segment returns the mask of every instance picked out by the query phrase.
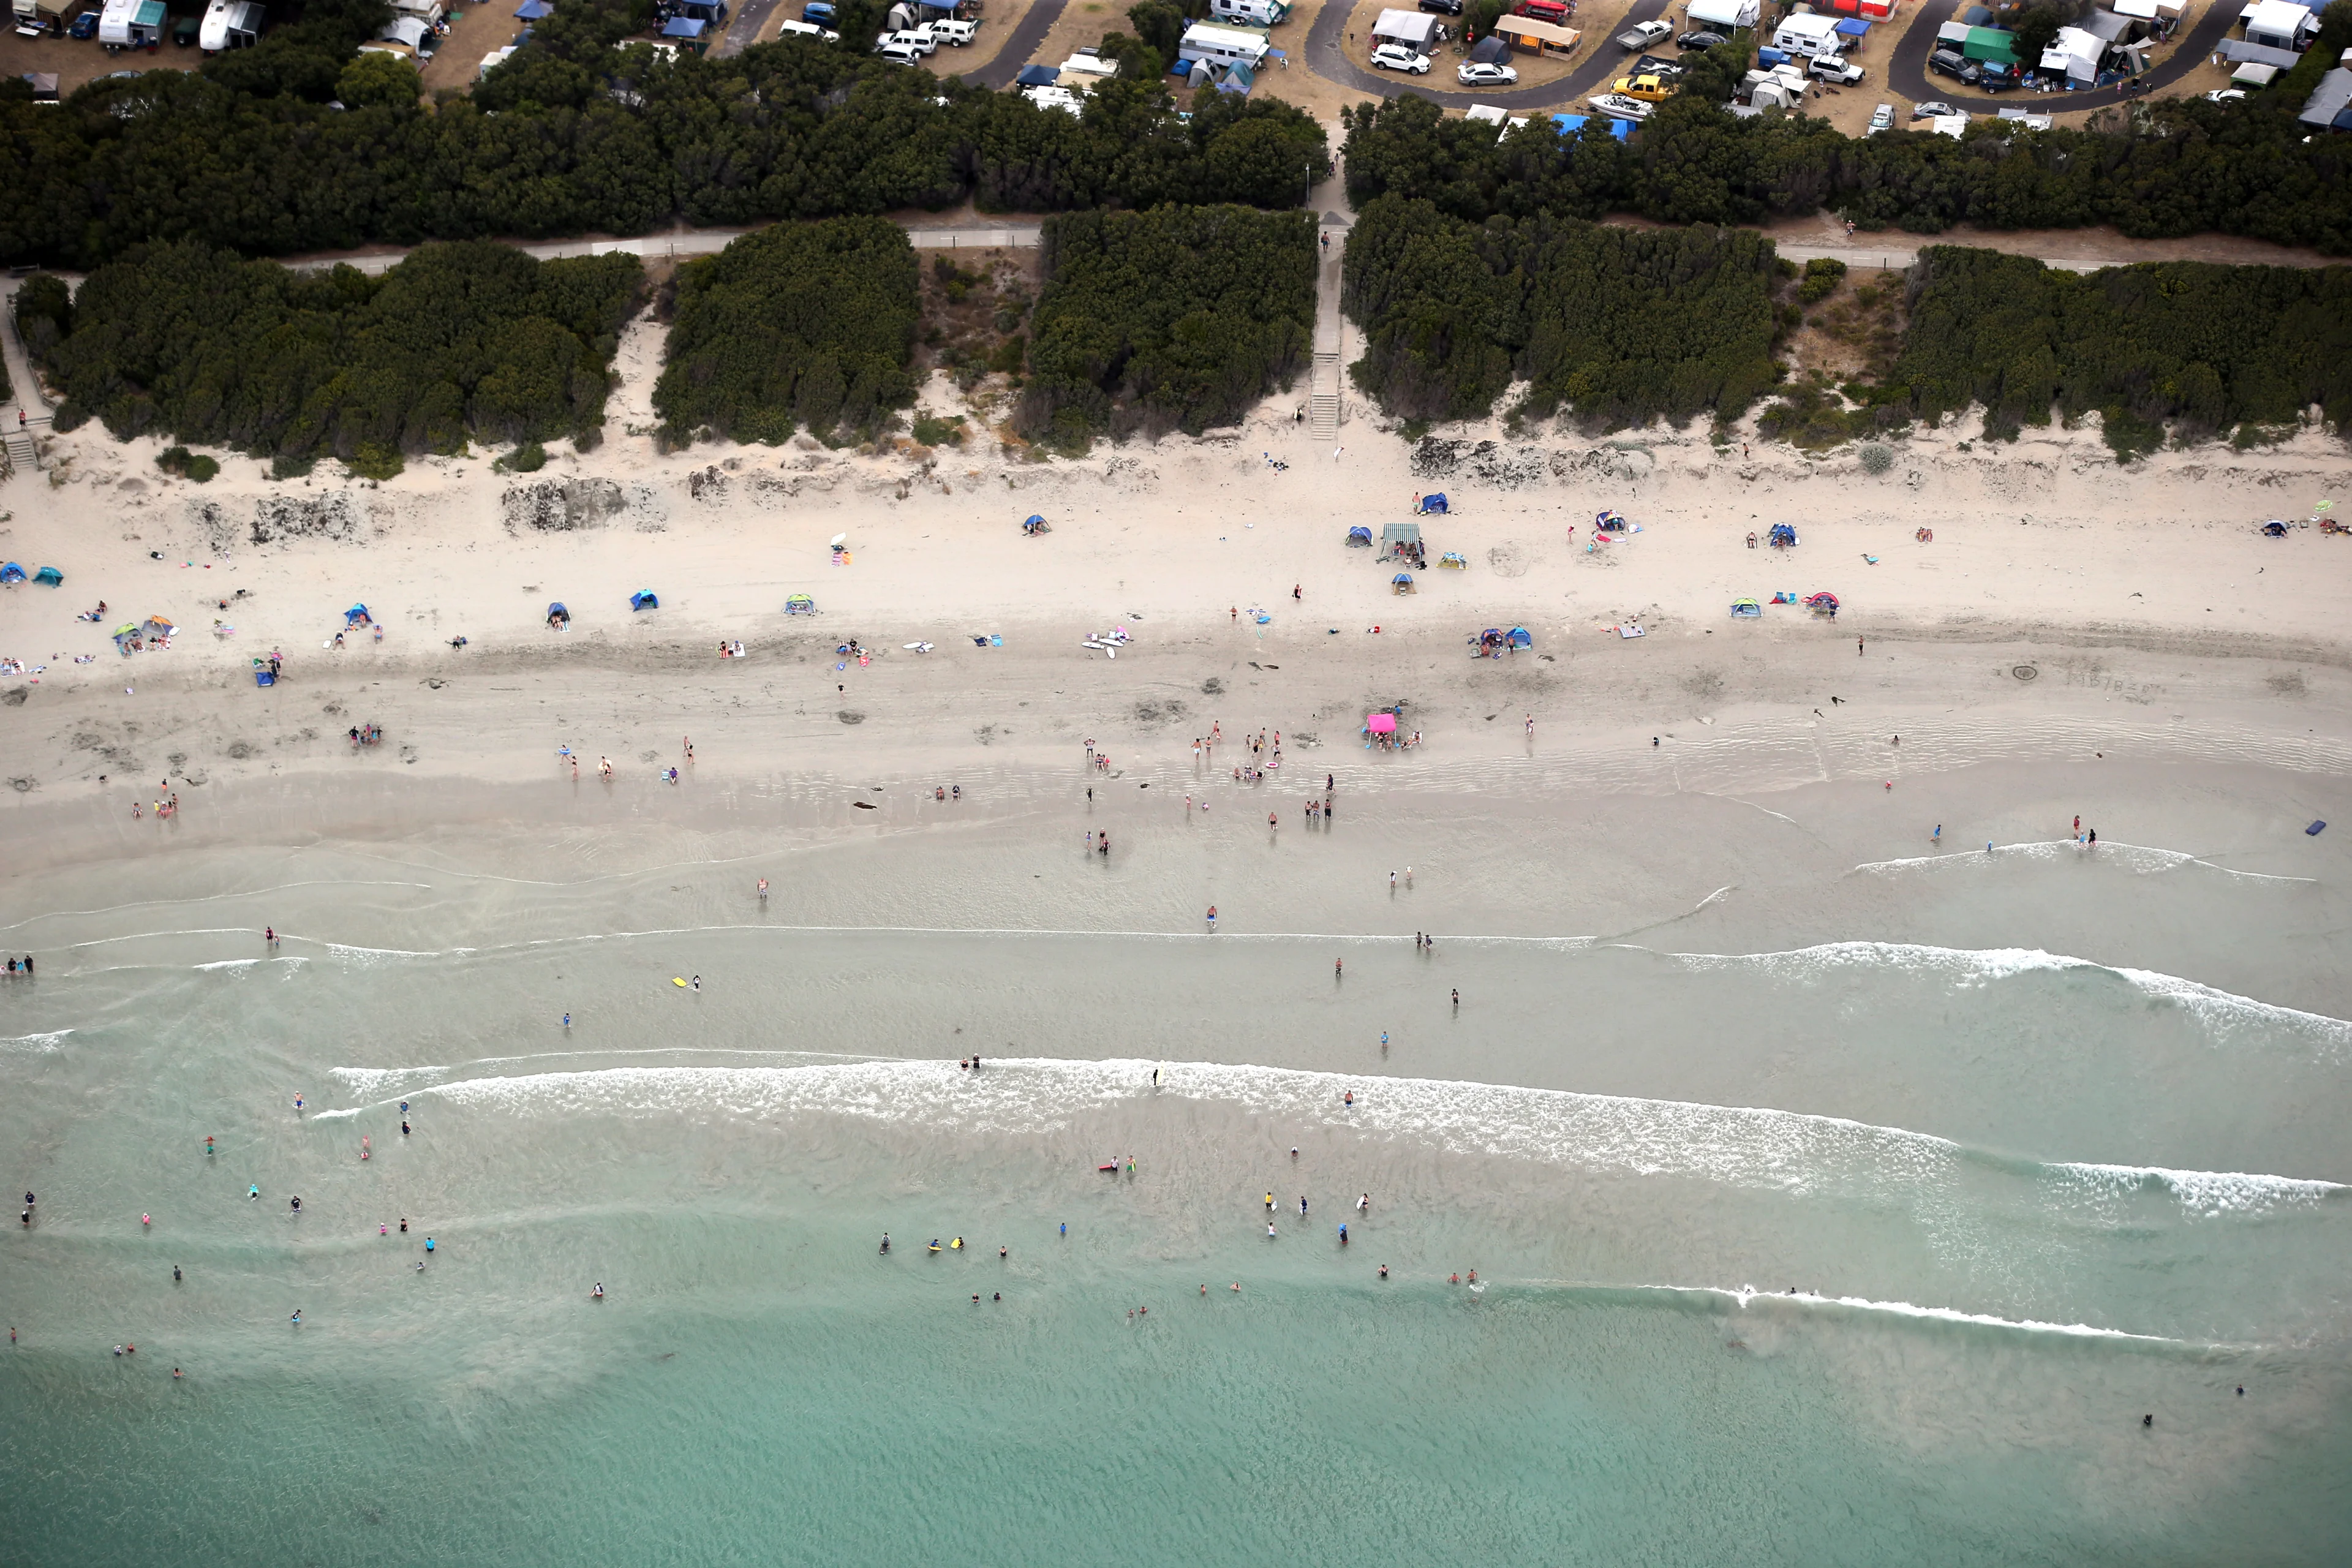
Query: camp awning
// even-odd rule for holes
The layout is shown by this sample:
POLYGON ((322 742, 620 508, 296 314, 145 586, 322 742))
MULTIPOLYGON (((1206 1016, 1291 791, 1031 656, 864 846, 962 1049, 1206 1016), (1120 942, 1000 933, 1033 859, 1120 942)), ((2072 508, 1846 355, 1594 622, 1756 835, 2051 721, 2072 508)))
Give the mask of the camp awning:
POLYGON ((2352 70, 2340 67, 2326 73, 2298 115, 2299 122, 2316 127, 2326 128, 2352 104, 2352 70))
POLYGON ((2302 58, 2295 51, 2269 46, 2251 44, 2232 39, 2221 39, 2214 47, 2214 50, 2224 61, 2268 64, 2290 68, 2302 58))
POLYGON ((1421 49, 1430 44, 1440 24, 1435 16, 1411 10, 1391 9, 1381 11, 1370 32, 1374 42, 1392 42, 1421 49))
POLYGON ((709 24, 699 19, 680 16, 672 18, 663 29, 662 37, 694 41, 701 40, 709 24))
POLYGON ((1367 715, 1366 728, 1370 733, 1381 734, 1391 733, 1397 729, 1397 720, 1393 713, 1379 712, 1367 715))
POLYGON ((1016 86, 1024 88, 1053 85, 1057 81, 1060 73, 1057 68, 1034 64, 1022 68, 1016 76, 1016 86))
POLYGON ((525 4, 519 7, 514 14, 517 18, 528 21, 541 19, 551 14, 551 8, 541 0, 526 0, 525 4))
POLYGON ((1834 30, 1841 37, 1852 40, 1853 47, 1858 47, 1864 41, 1873 25, 1869 20, 1849 19, 1838 23, 1834 30))

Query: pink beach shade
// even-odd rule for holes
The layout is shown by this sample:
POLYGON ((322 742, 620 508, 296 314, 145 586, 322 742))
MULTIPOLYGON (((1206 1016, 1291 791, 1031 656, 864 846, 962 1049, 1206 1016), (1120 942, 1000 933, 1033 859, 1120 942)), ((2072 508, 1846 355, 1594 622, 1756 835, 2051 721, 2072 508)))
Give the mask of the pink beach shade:
POLYGON ((1369 732, 1376 734, 1393 733, 1397 727, 1397 719, 1392 713, 1381 712, 1368 715, 1366 726, 1369 732))

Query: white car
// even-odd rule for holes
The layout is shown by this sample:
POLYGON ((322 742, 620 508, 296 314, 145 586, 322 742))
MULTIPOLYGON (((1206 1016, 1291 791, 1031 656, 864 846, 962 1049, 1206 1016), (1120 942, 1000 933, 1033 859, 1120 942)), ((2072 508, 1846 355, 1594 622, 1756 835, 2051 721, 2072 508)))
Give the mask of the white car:
POLYGON ((920 64, 921 52, 912 45, 893 35, 883 35, 874 52, 880 58, 890 62, 911 66, 920 64))
POLYGON ((812 24, 802 21, 788 19, 780 24, 780 35, 814 37, 826 43, 839 42, 840 34, 820 28, 812 24))
POLYGON ((937 40, 929 26, 911 29, 903 29, 894 33, 887 33, 877 36, 877 53, 892 45, 903 45, 914 50, 919 56, 927 56, 936 51, 937 40))
POLYGON ((1864 79, 1864 68, 1849 63, 1840 56, 1817 54, 1809 60, 1807 72, 1814 77, 1846 85, 1858 83, 1864 79))
POLYGON ((1597 112, 1607 118, 1630 121, 1643 121, 1651 115, 1654 106, 1640 100, 1615 93, 1595 94, 1587 100, 1590 106, 1597 112))
POLYGON ((1370 57, 1370 64, 1376 68, 1390 68, 1414 74, 1427 74, 1432 63, 1429 58, 1403 46, 1391 44, 1380 46, 1373 49, 1370 57))
POLYGON ((2248 95, 2243 89, 2230 88, 2209 91, 2202 96, 2209 101, 2217 103, 2242 100, 2248 95))
POLYGON ((1465 87, 1507 86, 1516 84, 1519 75, 1514 68, 1489 63, 1472 62, 1462 65, 1457 71, 1457 79, 1465 87))
POLYGON ((1674 31, 1673 25, 1662 19, 1641 23, 1630 28, 1615 39, 1620 47, 1629 53, 1637 53, 1671 36, 1674 31))
POLYGON ((1885 103, 1876 105, 1868 125, 1868 132, 1873 134, 1892 129, 1895 121, 1895 110, 1893 105, 1885 103))
POLYGON ((1952 116, 1956 111, 1949 104, 1937 100, 1929 100, 1915 104, 1910 116, 1913 121, 1952 116))
POLYGON ((971 43, 976 35, 978 24, 967 20, 943 19, 930 22, 925 25, 937 40, 957 47, 964 47, 971 43))

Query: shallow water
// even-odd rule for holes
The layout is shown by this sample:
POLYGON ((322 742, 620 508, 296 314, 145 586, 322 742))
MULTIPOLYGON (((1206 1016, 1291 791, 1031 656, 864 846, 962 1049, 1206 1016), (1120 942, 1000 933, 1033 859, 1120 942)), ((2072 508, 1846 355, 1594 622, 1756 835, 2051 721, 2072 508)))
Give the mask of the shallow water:
POLYGON ((1899 864, 1822 852, 1780 874, 1770 838, 1645 879, 1638 820, 1494 825, 1519 806, 1370 798, 1316 837, 1121 819, 1109 867, 1030 800, 978 826, 840 838, 664 829, 624 852, 596 829, 434 831, 400 844, 168 852, 13 886, 5 941, 43 952, 40 979, 0 994, 0 1149, 40 1197, 38 1224, 6 1236, 0 1306, 24 1337, 0 1365, 0 1535, 21 1562, 491 1563, 1125 1559, 1197 1562, 1477 1553, 1508 1562, 2325 1563, 2352 1551, 2352 1379, 2347 1373, 2352 1025, 2254 994, 2277 962, 2216 928, 2334 930, 2332 889, 2123 847, 2096 863, 2057 847, 1899 864))

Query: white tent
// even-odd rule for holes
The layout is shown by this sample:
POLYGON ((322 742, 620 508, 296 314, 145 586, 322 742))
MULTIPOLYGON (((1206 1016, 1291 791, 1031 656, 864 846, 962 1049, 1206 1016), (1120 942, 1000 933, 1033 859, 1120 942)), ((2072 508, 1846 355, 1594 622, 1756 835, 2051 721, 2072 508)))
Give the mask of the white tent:
POLYGON ((2046 49, 2040 61, 2042 69, 2059 71, 2076 80, 2095 83, 2105 47, 2096 37, 2082 29, 2071 26, 2061 28, 2051 47, 2046 49))
POLYGON ((1690 0, 1685 15, 1695 27, 1711 27, 1727 32, 1738 28, 1753 28, 1757 25, 1760 13, 1760 0, 1690 0))
POLYGON ((2261 0, 2246 21, 2244 30, 2247 42, 2299 50, 2305 46, 2311 34, 2316 30, 2316 20, 2311 11, 2288 0, 2261 0))
POLYGON ((410 16, 402 16, 387 23, 376 36, 379 40, 405 44, 412 50, 424 51, 433 36, 431 27, 420 18, 410 16))
POLYGON ((1391 9, 1380 12, 1371 30, 1371 37, 1375 43, 1396 43, 1426 54, 1440 24, 1437 17, 1416 11, 1391 9))

